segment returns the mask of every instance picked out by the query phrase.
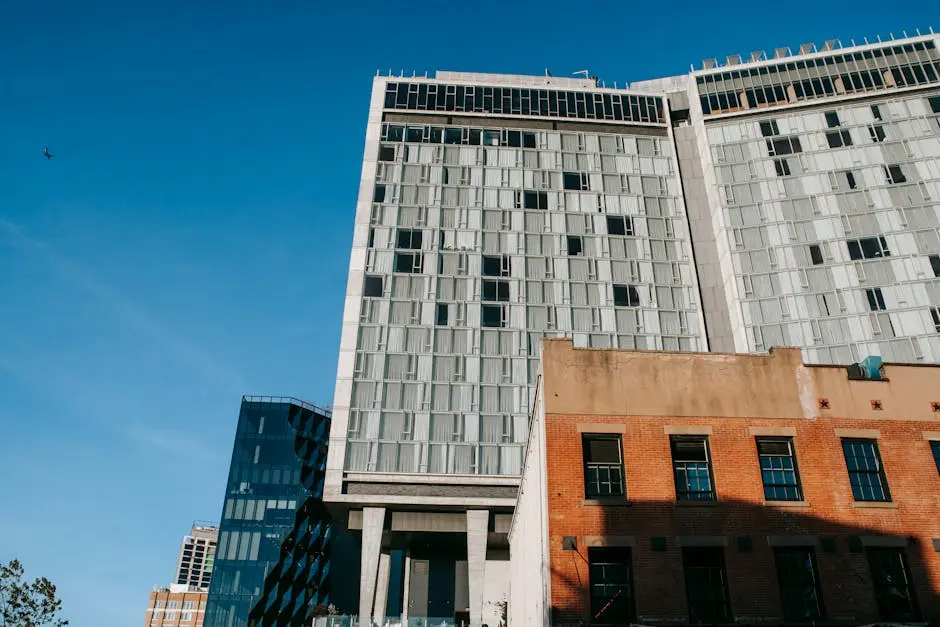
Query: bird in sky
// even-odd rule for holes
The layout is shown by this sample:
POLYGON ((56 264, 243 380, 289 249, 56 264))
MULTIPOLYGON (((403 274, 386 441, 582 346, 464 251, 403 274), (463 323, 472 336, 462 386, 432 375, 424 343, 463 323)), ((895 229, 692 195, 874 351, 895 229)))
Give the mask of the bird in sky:
POLYGON ((53 154, 49 152, 48 146, 44 146, 42 150, 42 154, 48 159, 46 160, 50 159, 56 155, 53 154))

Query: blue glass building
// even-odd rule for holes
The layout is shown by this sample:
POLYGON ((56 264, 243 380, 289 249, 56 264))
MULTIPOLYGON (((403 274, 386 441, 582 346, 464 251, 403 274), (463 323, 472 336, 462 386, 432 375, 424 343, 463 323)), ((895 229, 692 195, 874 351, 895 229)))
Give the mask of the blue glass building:
POLYGON ((312 607, 329 604, 330 518, 322 502, 322 497, 331 415, 329 411, 293 398, 245 396, 242 401, 224 501, 213 575, 206 607, 204 627, 297 627, 310 624, 312 607))

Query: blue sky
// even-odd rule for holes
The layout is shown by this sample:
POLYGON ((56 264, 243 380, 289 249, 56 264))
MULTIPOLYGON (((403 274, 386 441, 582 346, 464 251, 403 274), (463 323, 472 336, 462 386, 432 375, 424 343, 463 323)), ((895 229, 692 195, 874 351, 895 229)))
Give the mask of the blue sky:
POLYGON ((179 1, 154 2, 5 0, 0 5, 0 500, 0 561, 19 556, 31 575, 44 574, 57 583, 73 626, 122 627, 140 623, 151 586, 170 582, 180 538, 194 519, 217 520, 241 393, 290 395, 325 404, 332 398, 342 306, 369 91, 376 69, 488 71, 563 75, 586 68, 611 84, 679 73, 702 59, 833 38, 849 39, 940 25, 940 5, 930 0, 791 2, 777 15, 767 3, 741 14, 742 3, 668 3, 454 2, 179 1), (47 162, 39 153, 45 143, 58 156, 47 162))

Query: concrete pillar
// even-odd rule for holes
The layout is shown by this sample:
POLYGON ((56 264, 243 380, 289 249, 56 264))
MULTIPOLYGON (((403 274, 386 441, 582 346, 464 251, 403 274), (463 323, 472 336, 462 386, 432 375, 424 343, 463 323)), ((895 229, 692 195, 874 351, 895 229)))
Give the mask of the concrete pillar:
POLYGON ((373 611, 373 623, 383 625, 385 621, 390 570, 390 551, 386 549, 381 551, 379 559, 375 599, 373 611))
POLYGON ((404 626, 407 622, 409 611, 409 597, 410 585, 411 561, 410 550, 406 549, 404 563, 403 591, 402 610, 402 619, 401 621, 404 626))
POLYGON ((485 563, 486 555, 489 514, 488 510, 468 510, 467 515, 467 542, 470 627, 482 627, 484 591, 485 563))
POLYGON ((361 627, 367 627, 371 625, 372 613, 376 594, 382 537, 384 528, 385 508, 367 507, 363 509, 362 528, 361 571, 359 610, 359 623, 361 627))

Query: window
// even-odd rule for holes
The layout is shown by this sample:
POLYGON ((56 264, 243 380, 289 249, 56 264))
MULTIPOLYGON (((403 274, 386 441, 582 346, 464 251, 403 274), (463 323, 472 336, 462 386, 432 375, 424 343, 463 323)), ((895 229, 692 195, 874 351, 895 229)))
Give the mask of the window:
POLYGON ((849 130, 842 129, 844 130, 829 132, 825 134, 830 148, 837 148, 845 146, 852 146, 853 144, 849 130))
POLYGON ((878 105, 871 105, 871 111, 875 120, 883 120, 882 114, 878 105))
POLYGON ((808 547, 778 547, 773 550, 785 621, 790 622, 805 623, 823 618, 824 614, 821 601, 821 593, 813 548, 808 547))
POLYGON ((824 263, 824 261, 820 246, 818 245, 810 245, 809 248, 810 255, 813 265, 819 265, 824 263))
POLYGON ((873 583, 875 597, 881 619, 894 622, 916 621, 919 616, 913 585, 908 568, 904 551, 896 548, 866 547, 865 551, 868 561, 873 583))
POLYGON ((438 303, 436 307, 436 325, 440 326, 444 326, 448 325, 449 319, 449 309, 448 304, 444 303, 438 303))
POLYGON ((418 230, 404 229, 399 229, 397 233, 397 238, 396 247, 400 249, 411 249, 420 250, 422 247, 422 231, 418 230))
POLYGON ((940 472, 940 440, 931 440, 930 445, 931 449, 938 472, 940 472))
POLYGON ((385 185, 381 185, 377 184, 374 189, 373 202, 380 203, 385 202, 386 189, 385 185))
POLYGON ((829 111, 825 113, 825 118, 828 128, 835 128, 840 126, 840 120, 837 111, 829 111))
POLYGON ((940 307, 931 307, 930 310, 931 315, 936 331, 940 333, 940 307))
POLYGON ((563 172, 563 186, 565 190, 587 191, 589 188, 588 176, 586 173, 574 172, 563 172))
POLYGON ((631 550, 626 547, 588 547, 591 620, 595 622, 614 624, 629 624, 635 620, 631 550))
POLYGON ((364 282, 363 296, 368 297, 381 297, 383 294, 383 278, 376 276, 366 276, 364 282))
POLYGON ((870 310, 873 311, 881 311, 886 310, 886 306, 881 288, 870 288, 865 290, 870 310))
POLYGON ((940 255, 930 255, 929 259, 931 267, 935 276, 936 277, 940 277, 940 255))
POLYGON ((888 184, 896 184, 903 183, 907 181, 906 177, 903 172, 900 165, 887 165, 883 167, 888 184))
POLYGON ((395 267, 394 271, 397 273, 422 273, 423 257, 421 253, 409 253, 397 252, 395 255, 395 267))
POLYGON ((502 256, 484 255, 482 261, 482 274, 485 276, 510 276, 510 258, 507 256, 502 256))
POLYGON ((482 282, 482 300, 487 301, 498 301, 509 302, 509 281, 503 280, 484 279, 482 282))
POLYGON ((631 285, 617 285, 613 285, 614 305, 616 306, 633 307, 638 307, 640 304, 638 293, 635 287, 631 285))
POLYGON ((761 135, 765 137, 773 136, 779 134, 779 129, 776 120, 768 120, 760 122, 760 127, 761 135))
POLYGON ((690 623, 701 624, 728 623, 732 622, 727 577, 725 569, 723 548, 686 547, 681 550, 685 580, 690 623))
POLYGON ((774 163, 777 176, 789 176, 791 173, 788 163, 785 159, 775 159, 774 163))
POLYGON ((547 192, 539 191, 531 191, 525 190, 523 193, 523 206, 527 209, 540 209, 542 210, 547 209, 548 200, 547 202, 548 196, 547 192))
POLYGON ((707 436, 671 436, 671 448, 677 501, 699 502, 716 500, 714 486, 712 480, 712 470, 710 460, 707 436))
POLYGON ((606 216, 608 234, 613 235, 627 235, 631 236, 634 235, 634 230, 632 218, 627 216, 606 216))
POLYGON ((856 439, 846 438, 842 440, 842 446, 855 501, 873 501, 890 502, 891 498, 880 456, 877 441, 869 439, 856 439))
POLYGON ((585 434, 582 438, 583 453, 584 457, 585 494, 587 498, 611 497, 624 496, 625 492, 622 452, 622 438, 618 435, 603 435, 585 434))
POLYGON ((792 438, 766 438, 760 437, 756 439, 765 499, 779 501, 799 501, 803 498, 792 438))
POLYGON ((845 174, 849 189, 857 189, 858 186, 854 174, 850 171, 846 171, 845 174))
POLYGON ((481 326, 486 327, 506 327, 506 307, 503 305, 482 305, 481 316, 481 326))
POLYGON ((885 141, 886 137, 885 131, 883 126, 879 125, 870 125, 869 128, 869 132, 871 136, 873 142, 877 143, 885 141))
POLYGON ((928 103, 933 113, 940 113, 940 96, 933 96, 928 98, 928 103))
POLYGON ((890 256, 890 250, 883 235, 878 237, 863 238, 856 240, 848 240, 846 243, 851 260, 869 259, 890 256))
POLYGON ((568 235, 567 238, 567 248, 569 256, 577 256, 582 254, 583 252, 582 240, 580 236, 568 235))
POLYGON ((394 146, 389 146, 381 145, 379 152, 379 161, 386 162, 391 162, 395 161, 395 150, 394 146))

